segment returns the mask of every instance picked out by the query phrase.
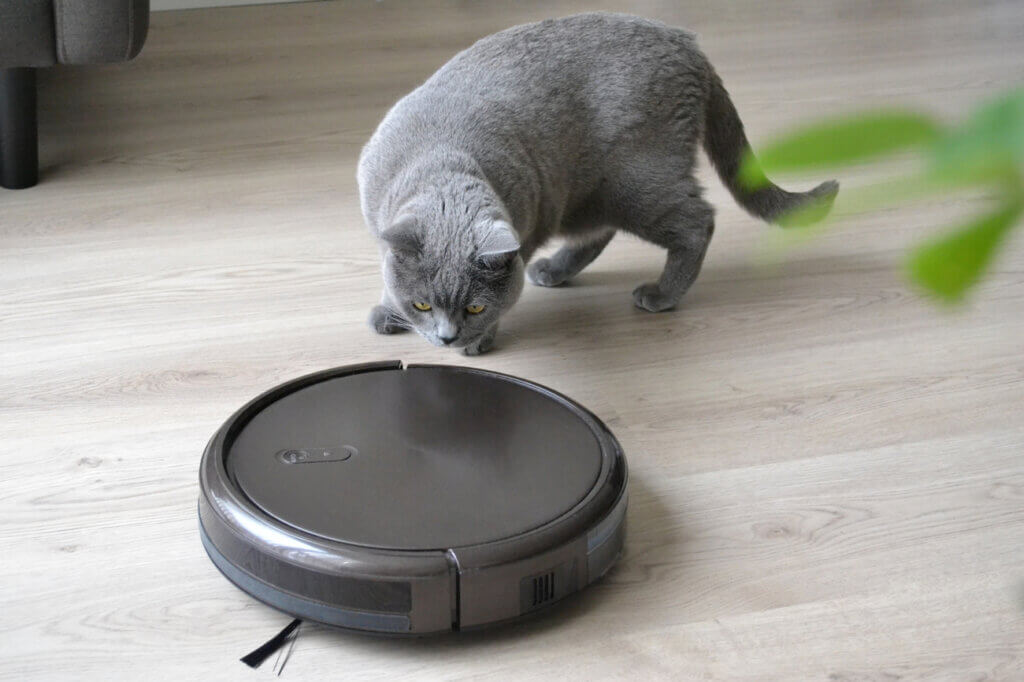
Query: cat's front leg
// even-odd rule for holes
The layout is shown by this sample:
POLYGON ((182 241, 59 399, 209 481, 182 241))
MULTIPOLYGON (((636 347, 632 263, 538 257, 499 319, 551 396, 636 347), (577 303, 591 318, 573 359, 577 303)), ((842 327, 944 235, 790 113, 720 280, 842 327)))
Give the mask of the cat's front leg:
POLYGON ((493 347, 493 343, 498 329, 498 324, 496 323, 489 328, 477 339, 462 349, 463 354, 467 356, 476 356, 487 352, 493 347))
POLYGON ((553 287, 562 285, 577 275, 599 256, 615 234, 615 230, 604 229, 569 241, 550 257, 538 259, 530 264, 527 270, 527 278, 536 286, 553 287))
POLYGON ((385 305, 381 304, 373 307, 369 319, 370 326, 379 334, 392 334, 407 331, 410 327, 409 323, 398 313, 385 305))

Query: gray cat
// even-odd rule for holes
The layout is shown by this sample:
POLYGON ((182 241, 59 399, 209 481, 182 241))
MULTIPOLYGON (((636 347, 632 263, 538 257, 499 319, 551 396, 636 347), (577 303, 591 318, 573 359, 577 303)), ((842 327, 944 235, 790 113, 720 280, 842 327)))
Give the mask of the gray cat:
POLYGON ((381 334, 412 328, 432 343, 460 348, 470 356, 490 349, 501 317, 521 295, 524 273, 537 286, 558 286, 575 276, 597 257, 620 228, 666 248, 667 259, 659 281, 640 285, 632 292, 635 305, 652 313, 673 308, 697 277, 713 231, 713 213, 693 175, 698 144, 702 144, 726 186, 747 212, 770 221, 811 199, 830 204, 839 187, 833 180, 804 193, 790 193, 772 184, 752 192, 736 181, 737 168, 749 148, 742 124, 721 81, 689 32, 629 15, 590 13, 514 27, 483 39, 456 56, 390 110, 362 152, 358 170, 361 204, 369 228, 380 239, 384 287, 381 304, 373 308, 369 323, 381 334), (566 239, 560 250, 525 267, 536 249, 555 235, 566 239))

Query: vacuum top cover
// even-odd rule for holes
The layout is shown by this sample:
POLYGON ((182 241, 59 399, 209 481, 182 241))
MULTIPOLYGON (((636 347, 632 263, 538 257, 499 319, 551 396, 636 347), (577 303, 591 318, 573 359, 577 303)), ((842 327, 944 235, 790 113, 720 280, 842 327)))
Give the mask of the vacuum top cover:
POLYGON ((258 412, 241 430, 226 453, 227 471, 255 504, 284 523, 328 539, 380 548, 426 550, 481 544, 523 533, 565 513, 584 497, 598 477, 602 462, 598 440, 570 406, 517 381, 495 379, 490 374, 433 367, 412 367, 402 371, 365 372, 323 381, 290 393, 258 412))
POLYGON ((210 441, 201 466, 200 524, 204 546, 219 569, 246 592, 292 615, 353 629, 395 633, 439 632, 512 619, 564 597, 598 578, 615 560, 621 547, 627 470, 618 443, 600 421, 573 401, 532 382, 472 368, 387 362, 339 368, 296 379, 265 393, 234 414, 210 441))

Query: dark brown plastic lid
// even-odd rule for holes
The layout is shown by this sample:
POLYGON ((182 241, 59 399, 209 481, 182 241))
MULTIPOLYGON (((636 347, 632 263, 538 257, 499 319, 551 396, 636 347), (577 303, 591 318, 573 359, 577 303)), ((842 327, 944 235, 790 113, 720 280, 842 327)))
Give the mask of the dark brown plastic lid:
POLYGON ((343 627, 387 633, 439 632, 512 619, 552 603, 590 583, 609 567, 621 548, 627 471, 618 443, 600 421, 576 403, 537 384, 493 372, 454 366, 403 365, 394 362, 338 368, 297 379, 262 395, 233 416, 211 440, 202 463, 200 509, 203 544, 221 571, 246 591, 287 613, 343 627))

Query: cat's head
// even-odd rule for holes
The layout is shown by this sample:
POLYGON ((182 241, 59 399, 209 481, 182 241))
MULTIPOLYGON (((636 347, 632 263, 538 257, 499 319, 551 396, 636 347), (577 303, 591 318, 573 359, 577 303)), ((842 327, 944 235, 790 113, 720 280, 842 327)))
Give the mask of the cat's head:
POLYGON ((414 330, 435 345, 462 348, 479 339, 518 298, 523 288, 523 264, 519 254, 520 245, 517 234, 506 218, 495 212, 481 212, 474 215, 449 211, 456 215, 424 215, 421 211, 400 214, 380 235, 385 246, 383 269, 386 292, 390 305, 406 319, 414 330))

